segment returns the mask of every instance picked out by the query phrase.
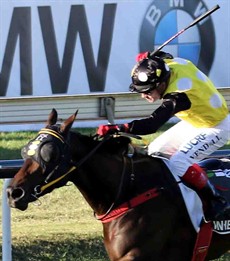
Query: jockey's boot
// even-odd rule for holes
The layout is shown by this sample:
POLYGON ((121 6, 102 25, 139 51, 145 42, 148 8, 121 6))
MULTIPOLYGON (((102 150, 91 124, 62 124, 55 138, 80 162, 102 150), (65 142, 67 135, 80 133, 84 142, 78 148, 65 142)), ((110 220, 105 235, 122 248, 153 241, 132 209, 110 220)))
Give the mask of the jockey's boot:
POLYGON ((230 217, 230 205, 224 197, 220 195, 213 185, 212 185, 208 179, 207 175, 203 169, 198 165, 196 164, 191 165, 181 179, 184 181, 187 186, 195 191, 196 191, 199 196, 207 205, 207 209, 205 212, 205 217, 206 221, 214 220, 218 220, 219 219, 223 216, 228 217, 230 217))

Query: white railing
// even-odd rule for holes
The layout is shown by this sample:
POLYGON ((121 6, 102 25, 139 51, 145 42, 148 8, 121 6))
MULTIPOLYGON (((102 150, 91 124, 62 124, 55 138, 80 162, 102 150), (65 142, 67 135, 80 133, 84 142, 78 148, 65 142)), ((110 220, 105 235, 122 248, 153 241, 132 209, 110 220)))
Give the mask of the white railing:
POLYGON ((11 212, 10 208, 7 203, 7 196, 6 189, 11 179, 5 179, 3 184, 2 195, 2 261, 11 261, 12 259, 11 240, 11 212))
POLYGON ((22 166, 23 160, 19 159, 20 160, 0 160, 0 178, 5 180, 3 181, 2 194, 2 261, 12 261, 11 232, 11 211, 9 205, 8 207, 7 198, 7 194, 6 189, 8 186, 12 178, 20 167, 22 166))

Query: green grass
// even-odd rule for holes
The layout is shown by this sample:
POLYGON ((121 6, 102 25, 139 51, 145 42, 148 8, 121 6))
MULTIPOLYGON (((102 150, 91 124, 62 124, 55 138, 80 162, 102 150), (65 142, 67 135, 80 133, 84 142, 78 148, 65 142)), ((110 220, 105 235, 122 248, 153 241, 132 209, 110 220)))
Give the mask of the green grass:
MULTIPOLYGON (((13 209, 11 210, 12 222, 12 249, 13 261, 44 261, 48 260, 57 261, 104 261, 108 260, 103 244, 102 227, 101 223, 94 218, 92 211, 76 188, 70 183, 69 185, 56 190, 40 199, 39 204, 30 204, 28 209, 24 212, 13 209)), ((12 159, 21 158, 20 153, 21 148, 28 142, 28 140, 34 138, 37 132, 13 132, 11 133, 0 133, 0 159, 12 159)), ((148 144, 150 140, 154 138, 167 128, 167 126, 156 134, 144 137, 143 144, 148 144)), ((87 134, 94 134, 96 129, 88 129, 83 131, 87 134)), ((230 260, 230 255, 226 255, 218 260, 225 261, 230 260)), ((2 191, 2 180, 0 180, 0 195, 2 191)), ((0 210, 0 219, 2 214, 0 210)), ((229 143, 226 148, 230 147, 229 143)), ((0 232, 0 238, 2 241, 1 234, 0 232)))
POLYGON ((36 260, 69 260, 108 260, 103 246, 102 229, 101 223, 94 218, 93 213, 76 188, 72 186, 60 188, 52 193, 41 198, 40 205, 30 204, 29 209, 24 212, 18 210, 12 209, 12 229, 13 257, 13 261, 36 260))

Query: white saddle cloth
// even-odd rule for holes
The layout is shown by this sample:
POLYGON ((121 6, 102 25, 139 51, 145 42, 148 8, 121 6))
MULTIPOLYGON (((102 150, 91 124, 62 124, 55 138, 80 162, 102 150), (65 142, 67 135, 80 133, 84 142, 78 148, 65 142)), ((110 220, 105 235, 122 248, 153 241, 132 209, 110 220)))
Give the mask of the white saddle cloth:
MULTIPOLYGON (((189 188, 182 183, 179 183, 179 185, 185 204, 190 217, 192 223, 196 231, 199 232, 200 228, 200 224, 203 217, 204 216, 202 207, 202 203, 199 197, 195 191, 189 188)), ((176 181, 180 181, 180 178, 174 173, 170 170, 174 177, 176 181)), ((164 158, 161 158, 169 169, 168 159, 164 158)))

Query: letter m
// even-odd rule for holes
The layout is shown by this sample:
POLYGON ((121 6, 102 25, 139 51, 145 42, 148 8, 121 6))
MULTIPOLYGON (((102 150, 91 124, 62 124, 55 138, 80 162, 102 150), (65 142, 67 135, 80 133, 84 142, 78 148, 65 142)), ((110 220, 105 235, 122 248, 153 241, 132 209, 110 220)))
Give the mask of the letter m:
POLYGON ((184 0, 170 0, 170 7, 176 7, 181 6, 179 7, 184 7, 184 0))

